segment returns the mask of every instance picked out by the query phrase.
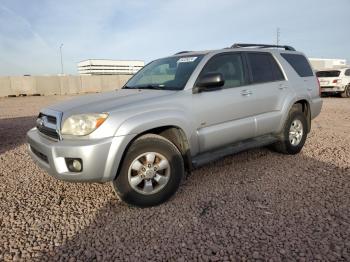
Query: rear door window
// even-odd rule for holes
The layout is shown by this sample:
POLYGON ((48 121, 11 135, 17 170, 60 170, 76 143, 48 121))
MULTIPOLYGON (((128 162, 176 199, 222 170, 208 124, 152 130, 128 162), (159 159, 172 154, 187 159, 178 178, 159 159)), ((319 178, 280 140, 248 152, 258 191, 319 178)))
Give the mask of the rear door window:
POLYGON ((261 83, 284 80, 284 77, 282 72, 279 66, 276 62, 274 58, 268 53, 262 53, 258 52, 260 53, 247 53, 247 58, 249 66, 251 70, 252 79, 253 83, 261 83))
POLYGON ((284 76, 281 70, 281 69, 274 58, 270 55, 269 54, 271 63, 273 74, 274 72, 275 80, 276 81, 280 81, 285 80, 284 76))
POLYGON ((302 77, 306 77, 313 76, 313 72, 305 56, 298 54, 293 54, 281 53, 281 55, 293 68, 297 73, 298 75, 302 77))
POLYGON ((350 69, 347 69, 345 72, 345 76, 350 76, 350 69))

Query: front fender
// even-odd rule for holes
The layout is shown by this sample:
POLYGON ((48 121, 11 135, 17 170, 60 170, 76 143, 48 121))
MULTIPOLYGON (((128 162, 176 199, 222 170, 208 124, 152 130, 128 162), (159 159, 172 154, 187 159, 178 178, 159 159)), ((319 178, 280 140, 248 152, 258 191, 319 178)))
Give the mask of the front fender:
POLYGON ((117 138, 116 143, 112 144, 107 162, 110 163, 107 174, 110 174, 106 180, 110 180, 114 178, 117 173, 119 168, 122 163, 123 157, 130 144, 138 135, 155 128, 167 126, 171 126, 181 128, 185 134, 188 140, 196 141, 196 139, 190 139, 192 134, 191 123, 187 119, 185 112, 178 111, 172 110, 154 110, 134 115, 122 123, 116 132, 114 136, 117 138))
POLYGON ((163 110, 154 110, 145 112, 132 116, 122 123, 116 132, 114 136, 123 136, 133 134, 140 134, 145 132, 145 131, 160 127, 168 126, 172 126, 177 127, 182 129, 188 139, 191 137, 192 133, 191 123, 188 119, 188 115, 184 111, 161 109, 163 110))

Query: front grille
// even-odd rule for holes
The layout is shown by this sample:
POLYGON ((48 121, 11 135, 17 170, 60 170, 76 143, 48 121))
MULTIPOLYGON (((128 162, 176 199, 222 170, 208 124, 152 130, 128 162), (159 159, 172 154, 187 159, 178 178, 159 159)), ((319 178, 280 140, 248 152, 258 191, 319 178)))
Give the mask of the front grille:
POLYGON ((46 117, 48 122, 52 124, 56 125, 57 121, 56 117, 54 116, 47 115, 42 113, 40 113, 38 117, 39 118, 46 117))
POLYGON ((55 112, 52 112, 53 115, 44 113, 40 113, 37 120, 37 129, 38 129, 40 133, 44 134, 44 135, 54 139, 55 140, 59 140, 60 138, 59 134, 57 131, 58 127, 57 126, 59 119, 58 121, 57 117, 60 117, 55 115, 55 112))
POLYGON ((30 146, 31 151, 39 158, 44 161, 44 162, 49 163, 48 158, 46 155, 40 152, 34 148, 35 147, 30 146))
POLYGON ((56 125, 56 120, 57 122, 56 117, 52 116, 51 116, 47 116, 48 120, 48 122, 56 125))
POLYGON ((54 139, 59 140, 59 136, 56 130, 50 128, 46 128, 48 127, 38 125, 37 127, 39 131, 45 135, 54 139))

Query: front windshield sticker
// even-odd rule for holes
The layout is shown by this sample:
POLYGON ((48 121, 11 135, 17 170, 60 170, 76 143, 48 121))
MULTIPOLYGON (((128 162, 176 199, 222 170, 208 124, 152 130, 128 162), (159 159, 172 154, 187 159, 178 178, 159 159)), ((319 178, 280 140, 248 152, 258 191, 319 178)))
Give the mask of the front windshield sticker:
POLYGON ((184 57, 180 58, 177 62, 178 63, 188 63, 193 62, 198 58, 196 57, 184 57))

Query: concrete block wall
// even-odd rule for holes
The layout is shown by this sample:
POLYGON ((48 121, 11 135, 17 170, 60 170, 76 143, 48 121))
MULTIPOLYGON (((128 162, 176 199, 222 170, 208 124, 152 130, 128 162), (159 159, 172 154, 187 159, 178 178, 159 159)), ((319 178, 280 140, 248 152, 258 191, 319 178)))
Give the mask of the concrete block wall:
POLYGON ((99 76, 81 76, 81 92, 86 93, 97 92, 101 92, 101 77, 99 76))
POLYGON ((80 91, 80 77, 78 76, 61 76, 60 78, 59 76, 60 82, 60 90, 62 95, 69 94, 78 94, 80 91))
POLYGON ((35 94, 37 93, 36 88, 36 78, 34 77, 30 77, 20 76, 18 77, 10 77, 10 87, 12 91, 12 93, 16 95, 27 94, 35 94))
POLYGON ((0 77, 0 97, 4 97, 10 95, 14 95, 14 93, 11 88, 11 82, 10 77, 0 77))
POLYGON ((129 80, 131 76, 129 75, 113 75, 109 76, 106 76, 101 78, 101 92, 114 90, 119 88, 119 86, 115 84, 118 83, 123 83, 123 85, 129 80))
POLYGON ((116 75, 104 76, 100 76, 24 76, 4 77, 0 77, 0 97, 4 97, 16 95, 16 96, 23 95, 32 95, 36 94, 45 95, 58 95, 71 94, 90 93, 103 92, 121 88, 132 75, 116 75))
POLYGON ((60 95, 61 93, 61 88, 59 76, 52 76, 48 77, 42 76, 37 76, 36 78, 35 76, 36 84, 36 94, 51 95, 60 95))

